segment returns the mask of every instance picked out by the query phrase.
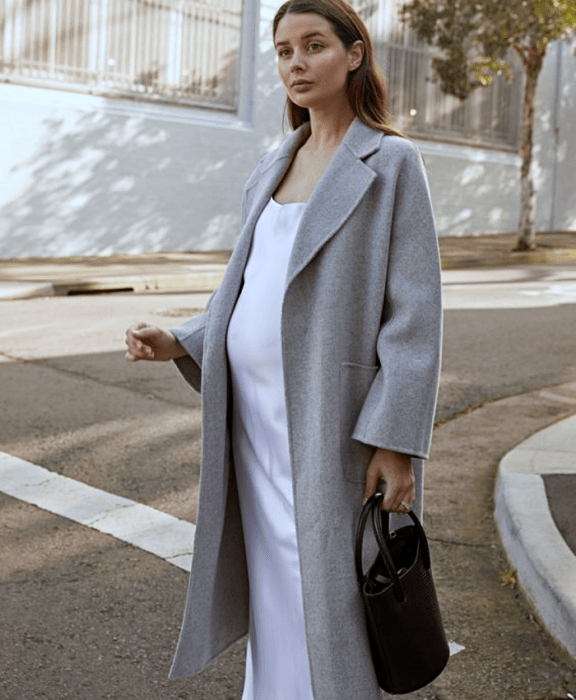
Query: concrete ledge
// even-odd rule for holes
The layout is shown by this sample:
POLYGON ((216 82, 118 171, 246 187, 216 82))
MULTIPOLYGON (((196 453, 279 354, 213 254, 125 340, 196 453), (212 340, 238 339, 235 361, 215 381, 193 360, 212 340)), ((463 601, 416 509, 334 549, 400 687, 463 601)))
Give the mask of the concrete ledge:
POLYGON ((26 299, 40 297, 55 296, 53 283, 0 282, 0 301, 5 300, 11 300, 26 299))
POLYGON ((505 456, 499 466, 495 490, 495 520, 508 560, 517 573, 517 580, 520 588, 545 628, 572 657, 576 659, 576 557, 565 542, 553 521, 541 474, 535 472, 538 466, 547 466, 541 473, 576 473, 576 451, 573 451, 576 435, 576 417, 573 416, 534 435, 505 456), (550 463, 545 458, 546 450, 550 450, 550 463))

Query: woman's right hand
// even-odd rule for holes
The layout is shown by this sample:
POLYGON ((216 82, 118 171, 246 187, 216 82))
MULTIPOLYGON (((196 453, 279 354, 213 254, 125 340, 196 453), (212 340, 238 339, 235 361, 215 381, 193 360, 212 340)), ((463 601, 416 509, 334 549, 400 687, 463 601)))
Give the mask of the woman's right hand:
POLYGON ((144 323, 140 323, 129 328, 126 333, 126 339, 127 351, 124 357, 129 361, 134 362, 142 360, 155 361, 166 361, 176 359, 186 355, 186 351, 171 332, 144 323))

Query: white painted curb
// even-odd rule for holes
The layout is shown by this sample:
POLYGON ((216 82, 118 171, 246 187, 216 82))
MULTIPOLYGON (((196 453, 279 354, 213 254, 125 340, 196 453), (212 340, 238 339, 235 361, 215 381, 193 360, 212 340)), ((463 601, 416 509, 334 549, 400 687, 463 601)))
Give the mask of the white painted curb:
POLYGON ((495 520, 508 560, 517 573, 518 584, 544 626, 572 657, 576 658, 576 557, 565 542, 553 521, 545 491, 542 473, 576 473, 576 415, 533 435, 505 456, 499 466, 495 489, 495 520))
POLYGON ((54 296, 54 288, 52 283, 36 283, 14 282, 0 282, 0 301, 6 301, 54 296))

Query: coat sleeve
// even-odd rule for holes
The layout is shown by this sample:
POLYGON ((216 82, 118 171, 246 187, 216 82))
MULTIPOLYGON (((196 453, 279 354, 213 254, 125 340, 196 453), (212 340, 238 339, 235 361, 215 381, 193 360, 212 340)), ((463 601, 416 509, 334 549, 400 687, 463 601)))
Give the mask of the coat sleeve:
POLYGON ((205 332, 209 314, 209 308, 217 290, 209 298, 205 311, 201 315, 192 317, 179 326, 171 329, 170 330, 186 351, 187 355, 181 358, 175 360, 176 367, 180 372, 185 380, 189 383, 194 390, 200 393, 201 389, 202 362, 203 358, 205 332))
POLYGON ((383 320, 377 340, 377 350, 380 366, 364 402, 352 438, 372 446, 390 449, 424 458, 428 457, 432 433, 439 381, 442 328, 441 285, 439 252, 428 184, 420 155, 412 144, 408 144, 399 167, 395 191, 387 269, 383 320))

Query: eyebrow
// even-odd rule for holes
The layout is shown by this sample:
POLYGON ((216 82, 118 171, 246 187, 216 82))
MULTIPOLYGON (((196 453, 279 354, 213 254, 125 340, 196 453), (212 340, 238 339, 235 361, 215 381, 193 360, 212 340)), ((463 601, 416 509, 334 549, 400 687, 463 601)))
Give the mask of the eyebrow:
MULTIPOLYGON (((325 38, 325 36, 322 32, 318 31, 314 31, 306 34, 301 37, 302 41, 316 36, 320 36, 325 38)), ((291 42, 287 41, 281 41, 276 43, 276 47, 288 45, 291 42)))

